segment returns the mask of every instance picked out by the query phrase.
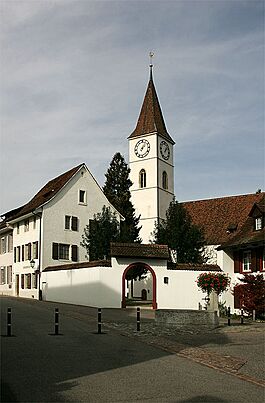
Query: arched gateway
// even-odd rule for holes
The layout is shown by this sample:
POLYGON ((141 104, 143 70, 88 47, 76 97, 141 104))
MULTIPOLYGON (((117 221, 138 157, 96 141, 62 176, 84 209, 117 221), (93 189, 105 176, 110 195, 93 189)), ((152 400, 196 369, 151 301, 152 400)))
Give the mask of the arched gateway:
POLYGON ((152 274, 152 287, 153 291, 152 296, 152 305, 153 309, 157 309, 156 293, 156 289, 157 285, 156 276, 154 271, 148 264, 140 262, 136 262, 131 264, 124 270, 122 277, 122 297, 121 306, 122 308, 126 308, 126 297, 125 292, 126 286, 125 288, 126 280, 126 275, 129 270, 137 266, 137 267, 141 266, 152 274))

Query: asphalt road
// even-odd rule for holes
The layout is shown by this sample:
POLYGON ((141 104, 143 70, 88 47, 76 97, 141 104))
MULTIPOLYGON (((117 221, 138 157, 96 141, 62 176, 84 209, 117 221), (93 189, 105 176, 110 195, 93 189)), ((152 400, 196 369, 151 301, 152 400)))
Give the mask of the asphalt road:
MULTIPOLYGON (((255 385, 232 376, 201 365, 192 361, 140 342, 136 339, 125 337, 110 329, 105 334, 99 335, 95 333, 96 328, 95 319, 92 315, 85 321, 65 314, 60 314, 60 331, 62 335, 57 336, 51 335, 54 331, 54 314, 51 306, 44 302, 34 301, 27 303, 15 298, 0 298, 1 308, 1 377, 2 383, 1 402, 172 402, 264 402, 264 390, 261 386, 255 385), (12 308, 13 337, 6 337, 6 316, 7 306, 12 308)), ((63 312, 63 305, 59 310, 63 312)))

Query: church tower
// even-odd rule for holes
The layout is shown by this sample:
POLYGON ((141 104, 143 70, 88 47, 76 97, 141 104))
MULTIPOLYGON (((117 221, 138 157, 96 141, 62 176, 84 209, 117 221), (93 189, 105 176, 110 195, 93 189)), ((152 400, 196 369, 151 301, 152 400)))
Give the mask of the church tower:
POLYGON ((153 66, 151 62, 150 67, 150 76, 148 85, 136 127, 129 137, 129 156, 130 178, 133 183, 131 189, 132 202, 136 211, 136 215, 141 215, 140 224, 142 227, 140 235, 144 243, 150 242, 156 223, 165 218, 167 209, 174 196, 174 177, 173 154, 173 147, 175 143, 167 131, 160 106, 153 79, 153 74, 152 72, 153 66))

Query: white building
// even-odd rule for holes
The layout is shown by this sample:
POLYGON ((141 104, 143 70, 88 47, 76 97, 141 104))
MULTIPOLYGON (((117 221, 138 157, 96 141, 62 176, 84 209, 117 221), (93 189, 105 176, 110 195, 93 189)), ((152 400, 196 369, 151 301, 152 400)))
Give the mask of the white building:
POLYGON ((7 213, 0 227, 1 241, 1 252, 0 256, 1 276, 0 293, 24 297, 37 298, 42 286, 42 272, 45 267, 56 264, 62 265, 71 262, 77 262, 86 260, 86 250, 80 246, 81 237, 86 226, 96 213, 100 212, 104 205, 110 207, 120 221, 121 216, 108 201, 100 187, 84 163, 49 181, 26 205, 7 213))

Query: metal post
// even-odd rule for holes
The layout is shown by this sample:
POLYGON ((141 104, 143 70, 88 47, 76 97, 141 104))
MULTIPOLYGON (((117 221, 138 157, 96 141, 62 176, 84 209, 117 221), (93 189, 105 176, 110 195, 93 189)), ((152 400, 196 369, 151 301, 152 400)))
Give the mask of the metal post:
POLYGON ((10 337, 11 337, 12 333, 11 326, 11 308, 8 308, 7 311, 7 336, 10 337))
POLYGON ((229 306, 228 308, 228 326, 232 325, 231 324, 231 310, 229 306))
POLYGON ((137 331, 140 331, 140 307, 137 307, 137 331))
POLYGON ((55 308, 55 335, 59 335, 59 309, 57 308, 55 308))
POLYGON ((256 312, 254 308, 253 313, 253 321, 257 320, 256 319, 256 312))
POLYGON ((98 334, 101 334, 101 328, 102 324, 101 319, 101 308, 98 308, 98 334))
POLYGON ((241 318, 240 323, 243 324, 244 322, 243 309, 241 309, 241 318))

